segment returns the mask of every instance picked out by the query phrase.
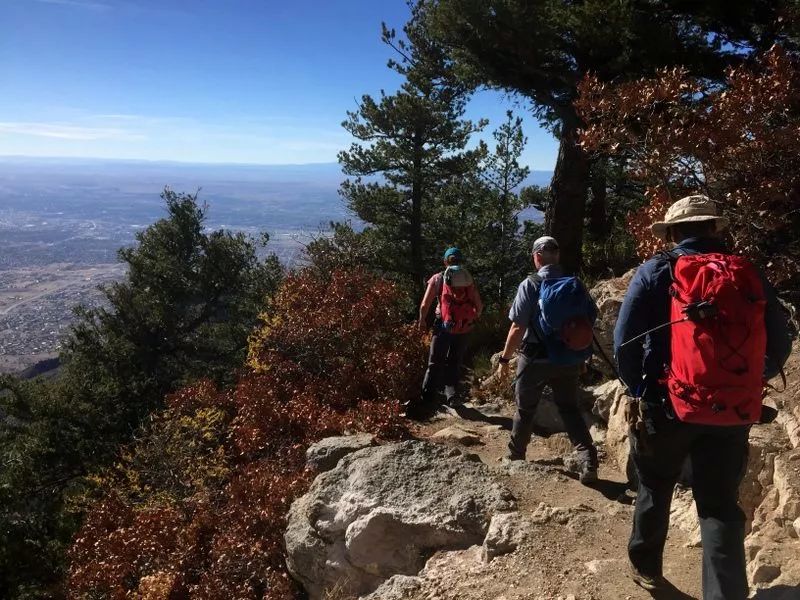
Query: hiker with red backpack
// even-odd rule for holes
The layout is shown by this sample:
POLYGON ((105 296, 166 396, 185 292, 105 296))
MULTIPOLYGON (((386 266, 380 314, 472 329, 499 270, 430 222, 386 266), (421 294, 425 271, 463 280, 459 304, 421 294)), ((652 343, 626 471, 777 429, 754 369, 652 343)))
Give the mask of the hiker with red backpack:
POLYGON ((458 247, 450 247, 444 253, 444 271, 435 274, 429 279, 419 311, 418 325, 423 331, 429 327, 428 316, 436 302, 435 315, 427 369, 423 382, 422 393, 418 401, 406 406, 406 417, 420 419, 437 407, 436 397, 443 385, 447 405, 456 406, 460 403, 458 397, 458 386, 469 333, 482 312, 483 306, 477 287, 470 273, 463 265, 463 255, 458 247))
POLYGON ((626 410, 630 430, 631 450, 639 481, 632 533, 628 548, 634 582, 649 591, 670 590, 670 584, 664 579, 662 558, 669 525, 670 502, 685 461, 689 459, 692 472, 691 486, 699 518, 703 552, 703 600, 744 600, 748 594, 744 548, 745 516, 738 503, 738 490, 747 466, 749 427, 761 419, 765 381, 779 374, 791 350, 791 332, 773 288, 750 260, 729 253, 719 235, 728 224, 708 197, 696 195, 677 200, 668 210, 663 221, 652 224, 652 231, 663 240, 677 245, 669 252, 661 253, 639 267, 626 294, 614 333, 615 354, 621 377, 633 398, 626 410))
POLYGON ((598 456, 587 425, 578 407, 579 377, 587 360, 591 357, 592 328, 597 316, 597 307, 582 282, 577 277, 565 277, 559 262, 559 246, 554 238, 545 235, 534 242, 532 250, 532 260, 537 271, 520 284, 509 314, 511 324, 504 349, 499 359, 497 378, 504 381, 511 358, 519 348, 515 385, 516 408, 507 458, 511 460, 523 460, 533 432, 535 414, 545 386, 550 386, 555 403, 580 462, 580 482, 587 484, 597 481, 598 456))

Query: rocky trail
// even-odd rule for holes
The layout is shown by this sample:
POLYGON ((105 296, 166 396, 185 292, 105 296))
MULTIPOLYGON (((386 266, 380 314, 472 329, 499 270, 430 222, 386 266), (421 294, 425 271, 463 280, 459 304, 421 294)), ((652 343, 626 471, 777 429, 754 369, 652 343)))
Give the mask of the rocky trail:
MULTIPOLYGON (((570 445, 562 433, 546 439, 537 436, 529 448, 527 462, 511 463, 502 461, 509 433, 498 425, 486 425, 456 417, 436 421, 418 429, 420 436, 458 447, 468 440, 468 451, 473 452, 496 472, 498 480, 516 497, 518 510, 499 524, 491 523, 488 542, 479 548, 437 553, 427 564, 419 588, 404 598, 527 599, 651 598, 628 578, 625 548, 629 533, 634 494, 627 490, 625 477, 605 460, 602 464, 599 483, 591 487, 582 486, 564 464, 564 456, 569 457, 570 445)), ((698 548, 687 548, 688 536, 679 529, 671 533, 665 574, 684 594, 677 592, 671 598, 698 597, 700 554, 698 548)))
MULTIPOLYGON (((524 463, 504 460, 513 408, 507 381, 493 393, 476 395, 471 402, 413 427, 414 441, 384 445, 365 435, 326 439, 309 449, 309 465, 321 472, 307 494, 292 505, 286 539, 289 568, 314 600, 568 600, 701 599, 701 552, 698 526, 690 490, 678 488, 674 497, 664 574, 675 588, 651 595, 630 579, 626 550, 635 495, 628 482, 626 426, 621 416, 622 388, 613 380, 585 391, 582 404, 601 454, 600 481, 590 487, 580 484, 571 469, 572 451, 552 403, 544 397, 537 418, 540 435, 534 436, 524 463)), ((748 518, 746 547, 752 598, 759 600, 800 600, 800 347, 796 347, 787 369, 788 385, 782 393, 773 393, 770 401, 781 409, 778 422, 753 427, 748 469, 739 498, 748 518)), ((600 299, 601 314, 609 306, 600 299)))
MULTIPOLYGON (((665 560, 665 575, 675 588, 652 596, 634 584, 629 575, 626 550, 635 495, 612 457, 613 449, 601 443, 600 482, 587 488, 570 470, 571 447, 564 434, 534 437, 525 463, 503 461, 512 406, 502 405, 465 406, 414 428, 419 442, 405 443, 432 449, 415 451, 400 459, 409 470, 404 474, 385 457, 355 457, 375 452, 374 441, 362 438, 359 447, 370 446, 346 457, 330 474, 361 462, 375 461, 347 474, 324 499, 314 498, 311 506, 328 516, 317 518, 312 536, 328 537, 327 525, 343 518, 341 514, 359 510, 362 515, 342 524, 338 549, 323 551, 322 565, 296 564, 295 569, 316 578, 327 569, 329 577, 310 597, 331 600, 362 597, 372 600, 524 600, 700 599, 701 553, 690 491, 677 492, 665 560), (474 535, 455 533, 447 522, 453 502, 463 502, 465 495, 479 496, 494 488, 497 498, 466 500, 480 505, 467 513, 474 535), (382 480, 384 491, 358 490, 361 479, 382 480), (409 490, 408 477, 416 477, 422 488, 409 490), (464 466, 482 467, 482 474, 464 472, 464 466), (355 535, 360 520, 367 534, 355 535), (433 523, 445 533, 427 531, 433 523), (399 498, 389 499, 386 492, 399 493, 399 498), (481 514, 486 517, 484 529, 479 524, 481 514), (347 563, 349 568, 337 569, 336 564, 347 563)), ((792 516, 800 518, 800 451, 791 449, 781 423, 755 429, 751 475, 743 488, 743 505, 754 513, 756 529, 748 539, 749 571, 757 600, 790 600, 800 598, 800 543, 792 516), (764 466, 783 461, 793 465, 794 482, 783 482, 780 492, 765 479, 764 466), (759 477, 767 485, 755 491, 759 477)), ((307 525, 304 509, 293 510, 296 519, 307 525)))

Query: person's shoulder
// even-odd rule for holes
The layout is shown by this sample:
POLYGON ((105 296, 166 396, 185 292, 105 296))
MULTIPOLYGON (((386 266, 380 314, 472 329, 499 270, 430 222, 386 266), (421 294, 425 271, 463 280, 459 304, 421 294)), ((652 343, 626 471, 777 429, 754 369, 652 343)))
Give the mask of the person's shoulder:
POLYGON ((670 264, 676 260, 678 256, 666 251, 654 255, 639 266, 636 270, 633 281, 646 287, 652 287, 671 280, 670 269, 670 264))
POLYGON ((542 280, 537 274, 532 274, 524 278, 518 286, 518 294, 524 296, 530 296, 537 293, 542 280))
POLYGON ((443 274, 442 272, 436 272, 429 278, 427 284, 430 285, 438 285, 438 283, 442 280, 443 274))

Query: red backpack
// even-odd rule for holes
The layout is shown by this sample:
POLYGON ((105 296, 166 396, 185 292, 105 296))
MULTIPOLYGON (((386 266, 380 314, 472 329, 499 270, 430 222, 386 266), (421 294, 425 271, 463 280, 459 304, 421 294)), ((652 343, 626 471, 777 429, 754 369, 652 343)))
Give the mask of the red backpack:
POLYGON ((471 276, 467 270, 459 266, 451 266, 442 274, 442 288, 439 300, 439 305, 442 327, 447 332, 456 334, 469 332, 477 315, 477 308, 472 300, 472 290, 474 283, 471 276))
POLYGON ((675 414, 679 420, 690 423, 716 425, 738 425, 756 423, 760 417, 764 386, 764 374, 766 346, 766 331, 764 317, 766 302, 761 278, 755 266, 745 258, 733 255, 711 253, 680 256, 671 262, 672 284, 670 289, 671 305, 671 360, 662 383, 666 385, 675 414))

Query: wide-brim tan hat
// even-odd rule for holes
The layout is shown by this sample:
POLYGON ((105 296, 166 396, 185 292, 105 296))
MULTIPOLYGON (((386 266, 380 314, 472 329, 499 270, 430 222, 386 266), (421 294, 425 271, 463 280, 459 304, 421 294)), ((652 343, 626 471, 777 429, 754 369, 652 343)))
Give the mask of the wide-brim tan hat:
POLYGON ((651 231, 660 239, 666 241, 667 230, 670 226, 680 223, 706 221, 714 221, 718 232, 726 228, 729 222, 727 218, 719 215, 716 204, 705 195, 692 195, 680 199, 671 205, 665 215, 664 220, 651 224, 651 231))

